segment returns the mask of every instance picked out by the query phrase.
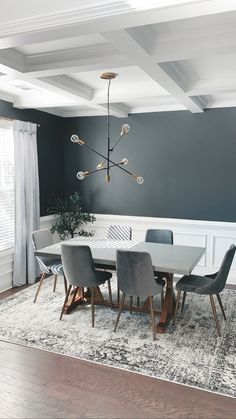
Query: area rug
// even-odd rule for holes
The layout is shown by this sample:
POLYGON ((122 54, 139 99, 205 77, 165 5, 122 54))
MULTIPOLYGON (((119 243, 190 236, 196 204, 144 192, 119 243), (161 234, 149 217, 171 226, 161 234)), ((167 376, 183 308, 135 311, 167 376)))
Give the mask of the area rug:
MULTIPOLYGON (((188 296, 184 312, 177 317, 176 326, 170 325, 166 334, 157 335, 157 340, 153 343, 149 316, 145 313, 135 313, 131 315, 127 311, 122 313, 117 332, 113 332, 114 324, 118 310, 102 306, 96 306, 95 328, 91 328, 91 307, 87 305, 80 306, 74 311, 59 321, 60 312, 64 298, 64 290, 63 281, 58 281, 57 291, 52 293, 53 281, 49 278, 40 292, 37 302, 33 305, 33 300, 37 284, 32 286, 0 302, 0 339, 35 348, 54 352, 77 358, 115 367, 190 386, 235 397, 236 389, 236 290, 225 290, 222 294, 222 300, 226 310, 227 322, 221 321, 222 338, 217 337, 208 296, 188 296)), ((158 297, 154 304, 161 306, 158 297)), ((218 309, 219 319, 223 318, 218 309)), ((104 285, 102 292, 107 293, 104 285)))

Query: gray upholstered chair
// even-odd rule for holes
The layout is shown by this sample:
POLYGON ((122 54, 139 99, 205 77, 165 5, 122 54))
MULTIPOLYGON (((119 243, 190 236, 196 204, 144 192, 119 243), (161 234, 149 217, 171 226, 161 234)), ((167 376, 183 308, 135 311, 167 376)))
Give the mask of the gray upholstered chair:
POLYGON ((117 259, 116 264, 119 287, 123 294, 121 300, 119 309, 114 329, 114 333, 116 331, 122 310, 125 301, 126 295, 130 296, 131 311, 132 313, 132 300, 133 296, 148 297, 149 301, 153 335, 153 340, 156 340, 156 330, 153 303, 153 296, 162 292, 162 286, 158 284, 155 279, 153 269, 151 257, 149 253, 123 250, 117 250, 117 259))
MULTIPOLYGON (((195 293, 198 294, 209 295, 213 315, 216 325, 218 336, 221 336, 219 322, 217 316, 213 295, 216 295, 218 301, 224 318, 226 321, 226 317, 220 295, 220 292, 224 289, 225 285, 232 262, 235 254, 236 246, 232 244, 226 253, 223 259, 222 263, 218 272, 217 273, 204 276, 192 275, 186 275, 181 278, 176 284, 176 288, 178 292, 175 311, 173 319, 174 324, 178 310, 179 303, 182 291, 184 293, 183 298, 183 303, 184 303, 186 296, 187 292, 195 293)), ((183 310, 183 304, 182 305, 182 312, 183 310)))
MULTIPOLYGON (((57 281, 58 275, 63 275, 64 280, 65 292, 67 292, 67 284, 64 275, 60 258, 36 256, 41 272, 40 281, 35 295, 34 302, 35 303, 37 299, 39 292, 46 277, 54 275, 54 281, 53 292, 55 292, 56 288, 57 281)), ((34 250, 38 250, 51 245, 54 244, 52 235, 49 229, 43 229, 32 232, 32 237, 34 250)))
POLYGON ((72 299, 76 296, 78 289, 90 288, 91 292, 92 320, 92 327, 94 327, 95 317, 94 303, 95 297, 95 289, 107 281, 108 283, 108 288, 111 308, 112 306, 112 297, 110 281, 112 274, 109 272, 95 270, 90 247, 85 245, 61 244, 62 263, 64 272, 69 285, 68 289, 62 309, 60 319, 61 320, 66 306, 72 293, 72 299))
MULTIPOLYGON (((149 242, 165 244, 173 244, 173 233, 171 230, 165 229, 149 229, 146 231, 145 242, 149 242)), ((165 282, 164 278, 166 277, 166 273, 162 272, 155 272, 156 279, 158 283, 164 287, 165 286, 165 282)), ((162 291, 162 303, 163 305, 164 296, 162 291)))
POLYGON ((173 244, 173 233, 171 230, 163 229, 148 229, 146 232, 145 241, 148 242, 152 242, 166 244, 173 244))
POLYGON ((107 231, 107 237, 108 239, 117 240, 131 240, 132 238, 132 229, 130 226, 122 225, 109 225, 107 231))

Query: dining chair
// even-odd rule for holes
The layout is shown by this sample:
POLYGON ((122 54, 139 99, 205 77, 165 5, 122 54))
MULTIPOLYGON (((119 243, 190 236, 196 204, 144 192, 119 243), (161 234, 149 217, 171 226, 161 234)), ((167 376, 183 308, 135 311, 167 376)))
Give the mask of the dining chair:
POLYGON ((131 240, 132 238, 132 229, 130 226, 122 225, 109 225, 107 231, 107 237, 108 239, 117 240, 131 240))
MULTIPOLYGON (((56 288, 57 281, 58 275, 63 275, 64 280, 65 292, 67 292, 67 284, 64 275, 60 258, 56 258, 43 256, 36 256, 36 260, 37 260, 40 268, 41 274, 39 284, 35 295, 34 302, 35 303, 37 299, 39 292, 46 277, 54 275, 54 281, 53 292, 55 292, 56 288)), ((52 235, 49 229, 43 229, 37 230, 32 232, 32 237, 34 250, 38 250, 51 245, 54 244, 52 235)))
POLYGON ((61 245, 62 262, 64 273, 69 285, 60 316, 60 320, 61 320, 66 306, 71 296, 73 301, 79 289, 89 288, 91 291, 92 324, 94 328, 95 318, 95 290, 99 288, 99 286, 103 284, 107 281, 111 309, 112 307, 112 297, 110 279, 112 275, 110 272, 95 270, 90 247, 85 245, 65 244, 65 243, 61 245))
POLYGON ((150 312, 153 337, 154 341, 156 338, 156 332, 155 317, 153 303, 153 296, 161 293, 163 287, 156 282, 154 275, 151 257, 149 253, 145 252, 139 252, 123 250, 117 250, 116 264, 119 287, 123 294, 121 300, 117 317, 115 324, 114 331, 115 333, 117 328, 127 294, 130 298, 130 307, 132 313, 132 300, 134 296, 139 297, 145 297, 149 299, 150 312))
POLYGON ((173 231, 166 229, 148 229, 146 232, 145 238, 145 242, 152 242, 166 244, 173 244, 173 231))
MULTIPOLYGON (((114 240, 131 240, 132 238, 132 229, 130 226, 122 225, 109 225, 107 231, 107 239, 114 240)), ((118 284, 117 285, 117 301, 118 305, 120 301, 120 292, 118 284)))
MULTIPOLYGON (((233 243, 226 253, 223 259, 222 263, 218 272, 214 274, 210 274, 205 276, 191 275, 186 275, 181 278, 176 284, 176 288, 178 292, 177 297, 175 311, 173 319, 173 323, 175 324, 176 317, 181 296, 181 292, 183 292, 183 303, 184 303, 186 296, 187 292, 194 293, 200 295, 209 295, 212 311, 216 326, 218 336, 221 336, 220 327, 213 296, 215 295, 217 299, 225 321, 226 317, 221 298, 220 293, 224 288, 233 260, 235 253, 236 247, 233 243)), ((183 304, 182 305, 182 312, 183 310, 183 304)))
MULTIPOLYGON (((145 238, 145 242, 159 243, 162 244, 173 244, 173 231, 166 229, 148 229, 146 232, 145 238)), ((155 272, 155 276, 158 283, 164 287, 165 286, 165 282, 164 278, 166 278, 166 273, 162 272, 155 272)), ((162 301, 162 305, 163 305, 164 299, 164 292, 162 291, 161 297, 162 301)))

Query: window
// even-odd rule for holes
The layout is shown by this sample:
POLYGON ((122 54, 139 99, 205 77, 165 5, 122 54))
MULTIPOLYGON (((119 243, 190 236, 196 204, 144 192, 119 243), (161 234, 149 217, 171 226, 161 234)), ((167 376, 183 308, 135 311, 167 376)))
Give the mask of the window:
POLYGON ((8 121, 0 121, 0 251, 1 251, 14 247, 14 226, 15 210, 14 187, 14 150, 13 133, 12 124, 8 121))

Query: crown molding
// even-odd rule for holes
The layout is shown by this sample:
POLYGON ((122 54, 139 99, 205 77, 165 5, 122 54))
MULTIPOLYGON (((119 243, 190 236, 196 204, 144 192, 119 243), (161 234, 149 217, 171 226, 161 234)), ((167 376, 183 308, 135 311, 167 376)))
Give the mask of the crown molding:
POLYGON ((10 21, 0 24, 0 36, 12 35, 24 32, 61 27, 73 24, 109 16, 133 10, 130 6, 121 1, 110 1, 108 4, 101 0, 99 5, 96 0, 91 6, 87 7, 82 6, 75 9, 64 11, 50 13, 33 17, 29 17, 22 19, 10 21))
MULTIPOLYGON (((125 0, 96 0, 88 6, 82 6, 57 12, 55 11, 36 16, 6 21, 0 24, 0 37, 21 34, 43 30, 69 27, 74 24, 97 21, 101 20, 102 27, 104 24, 103 18, 112 18, 108 30, 112 30, 112 27, 115 23, 115 29, 126 27, 133 27, 176 20, 180 20, 192 17, 231 12, 236 10, 235 0, 228 0, 224 1, 218 0, 180 0, 176 4, 167 3, 163 0, 156 5, 154 3, 149 6, 135 7, 135 2, 130 3, 125 0)), ((99 31, 105 30, 100 27, 99 31)))

